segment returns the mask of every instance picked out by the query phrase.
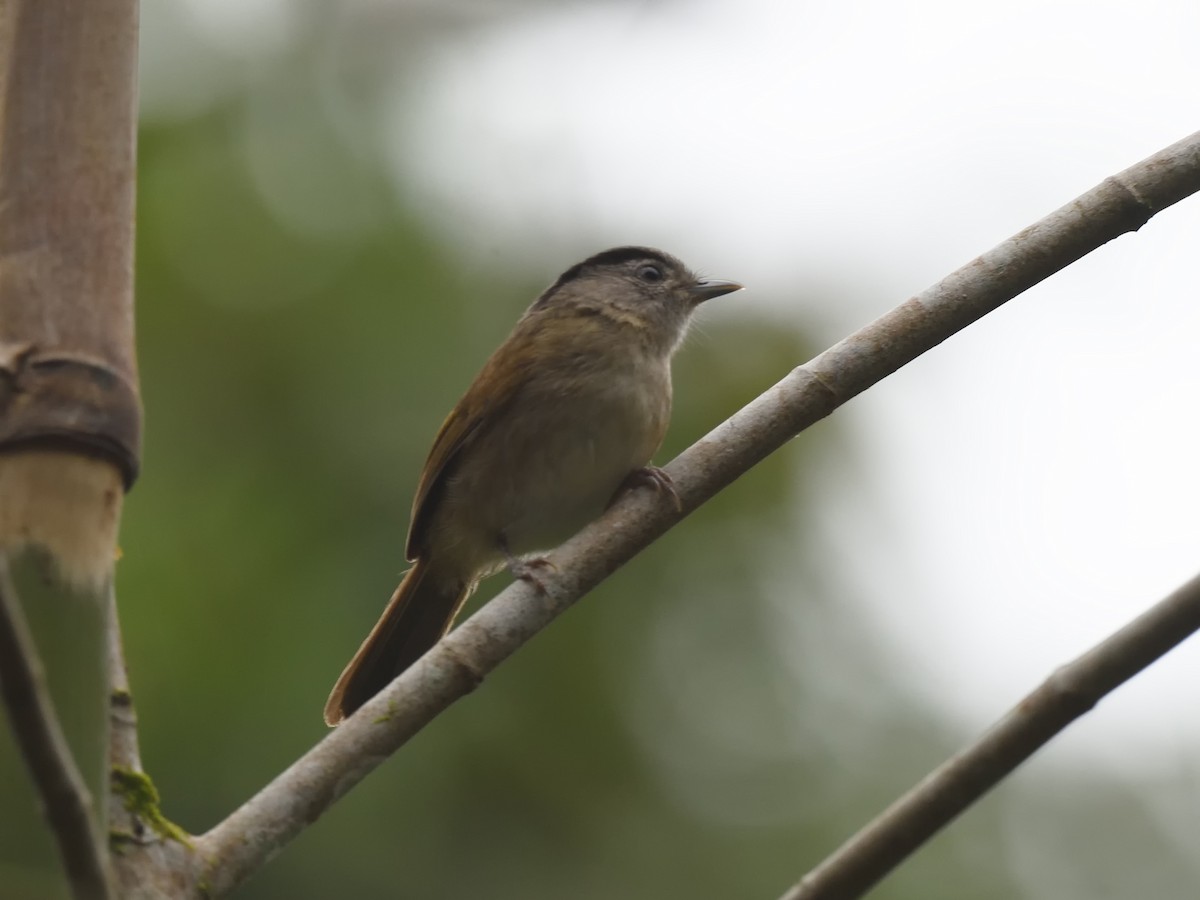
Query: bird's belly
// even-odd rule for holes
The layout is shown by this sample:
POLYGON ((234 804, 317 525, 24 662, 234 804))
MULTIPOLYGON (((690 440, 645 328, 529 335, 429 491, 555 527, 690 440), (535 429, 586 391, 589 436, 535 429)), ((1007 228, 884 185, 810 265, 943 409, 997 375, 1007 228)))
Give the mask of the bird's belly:
POLYGON ((514 553, 524 553, 553 546, 578 530, 601 513, 624 478, 633 470, 646 464, 653 451, 617 417, 578 417, 566 430, 550 429, 526 442, 523 448, 513 447, 522 460, 512 470, 514 477, 506 484, 501 482, 493 486, 499 490, 498 507, 504 511, 496 524, 514 553))
POLYGON ((485 565, 493 568, 503 560, 503 547, 516 556, 551 548, 600 515, 628 473, 647 464, 662 438, 670 408, 670 384, 646 383, 645 374, 621 372, 592 390, 547 396, 534 392, 518 399, 499 422, 466 453, 447 482, 439 519, 458 522, 457 534, 470 536, 471 554, 489 553, 485 565))

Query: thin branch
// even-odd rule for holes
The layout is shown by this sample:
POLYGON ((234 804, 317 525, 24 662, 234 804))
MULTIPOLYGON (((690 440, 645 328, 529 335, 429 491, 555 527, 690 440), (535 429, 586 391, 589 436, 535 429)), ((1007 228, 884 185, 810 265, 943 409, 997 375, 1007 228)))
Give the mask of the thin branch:
POLYGON ((785 900, 847 900, 863 895, 919 847, 1103 697, 1153 663, 1200 628, 1200 576, 1197 576, 1097 646, 1058 670, 970 746, 946 762, 846 842, 780 899, 785 900))
POLYGON ((194 852, 189 835, 162 814, 157 789, 142 768, 135 710, 126 672, 115 592, 110 585, 107 599, 109 606, 108 634, 109 772, 108 838, 112 850, 112 874, 117 894, 124 900, 160 900, 165 897, 208 897, 199 878, 201 862, 194 852))
POLYGON ((109 607, 107 627, 108 631, 108 676, 110 728, 109 733, 109 764, 111 768, 142 772, 136 714, 128 679, 117 607, 115 591, 110 581, 107 599, 109 607))
POLYGON ((555 574, 544 577, 544 595, 520 581, 507 588, 354 715, 223 822, 197 840, 197 847, 210 867, 205 880, 214 896, 230 891, 455 700, 476 687, 483 677, 569 606, 690 512, 775 450, 846 401, 1025 290, 1117 236, 1138 229, 1156 213, 1200 189, 1200 136, 1198 132, 1103 183, 970 263, 793 372, 686 451, 667 467, 682 502, 682 511, 648 491, 633 492, 551 555, 555 574))
POLYGON ((79 900, 106 900, 110 897, 104 853, 91 820, 92 802, 88 790, 72 756, 44 682, 44 671, 31 636, 10 575, 7 558, 0 554, 0 690, 16 740, 44 806, 44 810, 59 848, 73 896, 79 900))

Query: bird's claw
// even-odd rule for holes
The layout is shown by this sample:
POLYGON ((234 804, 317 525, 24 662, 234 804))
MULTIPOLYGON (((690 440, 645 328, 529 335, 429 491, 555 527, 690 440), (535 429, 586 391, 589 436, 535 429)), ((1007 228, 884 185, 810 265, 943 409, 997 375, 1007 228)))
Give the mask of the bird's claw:
POLYGON ((549 560, 544 557, 536 557, 524 559, 515 556, 508 550, 506 546, 502 546, 507 568, 510 573, 514 578, 528 583, 541 595, 547 595, 547 588, 537 573, 544 570, 557 571, 557 567, 549 560))
POLYGON ((653 488, 657 494, 665 494, 669 496, 676 511, 682 513, 683 505, 672 478, 665 470, 655 466, 646 466, 630 472, 618 487, 610 501, 609 506, 613 505, 619 497, 627 491, 643 486, 653 488))

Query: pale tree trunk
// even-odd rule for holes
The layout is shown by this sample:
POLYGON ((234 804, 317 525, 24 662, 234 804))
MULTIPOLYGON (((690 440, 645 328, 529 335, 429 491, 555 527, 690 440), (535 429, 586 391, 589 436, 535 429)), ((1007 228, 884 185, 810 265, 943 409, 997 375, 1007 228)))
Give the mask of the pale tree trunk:
POLYGON ((103 801, 107 793, 105 651, 106 592, 116 556, 116 536, 124 495, 137 473, 141 423, 134 348, 132 278, 135 159, 136 0, 5 0, 0 7, 0 559, 3 569, 4 693, 17 741, 33 772, 75 896, 105 896, 103 801), (53 668, 51 681, 87 791, 62 741, 39 668, 38 653, 50 661, 69 653, 74 665, 53 668), (24 619, 35 622, 32 646, 24 619), (94 827, 82 834, 90 815, 94 827))

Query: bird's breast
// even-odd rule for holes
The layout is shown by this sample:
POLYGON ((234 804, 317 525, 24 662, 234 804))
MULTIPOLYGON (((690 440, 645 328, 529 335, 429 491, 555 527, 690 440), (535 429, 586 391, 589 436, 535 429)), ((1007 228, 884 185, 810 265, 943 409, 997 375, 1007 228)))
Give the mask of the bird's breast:
POLYGON ((447 481, 439 518, 443 526, 454 520, 484 545, 499 547, 501 540, 517 555, 553 547, 601 513, 627 474, 649 463, 666 430, 672 401, 669 363, 647 356, 613 360, 581 358, 546 367, 527 382, 502 415, 464 452, 447 481))

